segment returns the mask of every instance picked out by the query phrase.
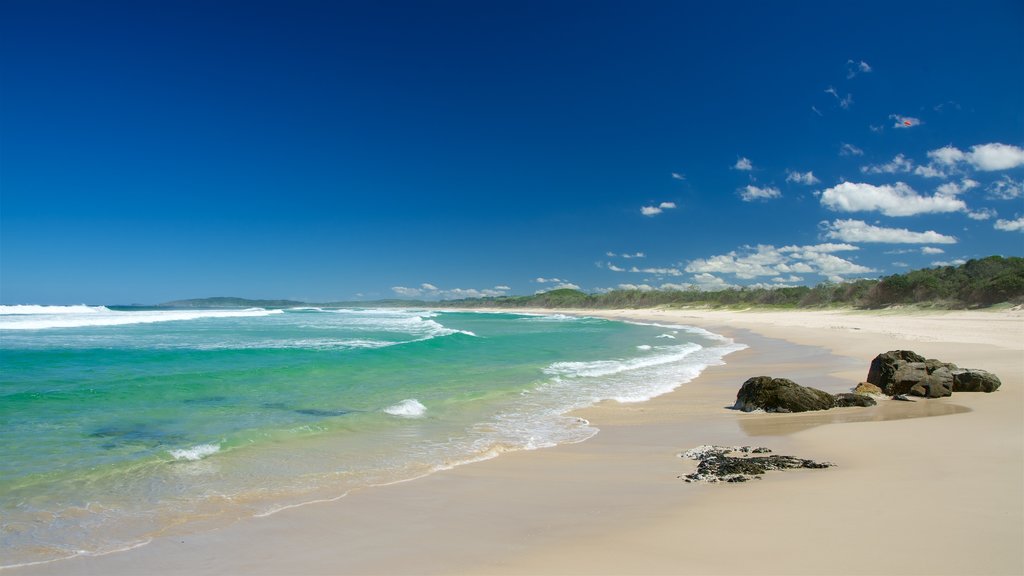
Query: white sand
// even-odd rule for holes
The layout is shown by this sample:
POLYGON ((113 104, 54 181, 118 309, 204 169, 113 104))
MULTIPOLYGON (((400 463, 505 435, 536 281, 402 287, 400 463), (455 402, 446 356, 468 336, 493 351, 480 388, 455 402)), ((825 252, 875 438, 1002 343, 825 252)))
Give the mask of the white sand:
POLYGON ((211 574, 441 574, 1024 574, 1024 316, 1019 312, 900 313, 660 311, 602 312, 609 317, 699 325, 751 345, 676 391, 643 404, 606 404, 580 413, 602 430, 595 438, 580 444, 512 454, 401 484, 362 490, 336 502, 296 508, 266 518, 243 521, 219 531, 162 539, 132 551, 13 570, 9 573, 135 574, 140 573, 211 574), (912 349, 926 356, 998 373, 1004 384, 995 394, 957 393, 951 398, 800 414, 742 414, 728 409, 741 382, 753 375, 783 376, 833 392, 845 391, 864 378, 872 356, 891 349, 912 349), (696 465, 675 455, 700 444, 750 444, 770 447, 778 453, 835 462, 838 468, 769 473, 763 480, 736 485, 685 484, 677 478, 696 465))

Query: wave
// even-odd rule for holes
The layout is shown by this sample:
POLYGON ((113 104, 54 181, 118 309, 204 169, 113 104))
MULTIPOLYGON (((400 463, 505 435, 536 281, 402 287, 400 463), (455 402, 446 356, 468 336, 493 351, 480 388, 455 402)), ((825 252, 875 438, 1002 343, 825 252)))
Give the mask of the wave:
POLYGON ((700 345, 695 343, 689 343, 682 345, 659 348, 665 351, 663 354, 623 360, 602 360, 586 362, 556 362, 544 369, 545 374, 567 377, 601 377, 644 368, 658 366, 679 361, 704 348, 700 345))
POLYGON ((0 330, 37 330, 44 329, 126 325, 211 318, 230 318, 266 316, 284 313, 280 310, 268 310, 260 308, 253 308, 242 310, 170 310, 148 311, 116 311, 101 307, 75 307, 54 307, 59 309, 55 311, 20 313, 7 313, 0 318, 0 330), (84 312, 79 308, 91 308, 92 312, 84 312), (76 310, 65 313, 64 308, 71 308, 76 310))
POLYGON ((28 315, 51 314, 92 314, 112 311, 103 306, 90 306, 82 304, 66 306, 62 305, 0 305, 0 315, 28 315))
POLYGON ((388 407, 383 410, 386 413, 391 415, 412 418, 422 417, 427 411, 426 407, 416 399, 406 399, 398 403, 388 407))
POLYGON ((185 449, 179 449, 169 450, 168 452, 176 461, 197 461, 219 452, 221 447, 217 444, 201 444, 185 449))

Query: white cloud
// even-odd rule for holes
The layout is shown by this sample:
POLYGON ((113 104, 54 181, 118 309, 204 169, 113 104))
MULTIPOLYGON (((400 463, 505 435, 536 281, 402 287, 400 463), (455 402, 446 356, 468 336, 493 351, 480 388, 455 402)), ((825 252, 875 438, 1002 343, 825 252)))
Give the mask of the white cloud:
POLYGON ((700 290, 705 291, 710 291, 723 290, 736 287, 735 285, 731 284, 720 278, 708 273, 701 273, 693 276, 694 285, 700 290))
POLYGON ((740 157, 736 162, 732 168, 736 170, 749 171, 753 170, 753 166, 751 161, 745 157, 740 157))
POLYGON ((735 251, 702 259, 692 260, 685 268, 686 272, 697 274, 730 274, 741 280, 746 280, 762 277, 783 277, 788 274, 791 279, 795 273, 803 274, 836 275, 869 273, 875 270, 835 256, 832 252, 857 250, 856 245, 827 243, 817 245, 776 247, 769 245, 759 245, 755 247, 743 247, 743 253, 735 251))
POLYGON ((818 178, 814 176, 813 171, 809 171, 805 173, 801 173, 797 171, 788 171, 786 179, 787 182, 793 182, 808 185, 813 185, 821 182, 818 178))
POLYGON ((835 97, 839 104, 841 108, 846 109, 851 105, 853 101, 852 94, 848 93, 845 97, 841 97, 834 87, 830 86, 823 92, 828 93, 835 97))
POLYGON ((632 254, 627 254, 625 253, 621 255, 622 258, 629 259, 644 258, 646 257, 645 253, 641 252, 637 252, 632 254))
POLYGON ((842 143, 840 147, 839 156, 863 156, 864 154, 863 150, 854 145, 847 143, 842 143))
POLYGON ((791 275, 787 277, 780 277, 772 278, 771 282, 778 283, 792 283, 799 282, 803 281, 803 278, 795 275, 791 275))
POLYGON ((689 284, 668 283, 664 283, 659 286, 659 290, 668 290, 685 291, 690 289, 694 286, 689 284))
POLYGON ((936 193, 942 195, 951 196, 955 196, 979 186, 979 182, 968 178, 963 178, 959 184, 955 182, 948 182, 941 185, 936 188, 936 193))
POLYGON ((557 278, 552 278, 538 277, 533 280, 536 283, 562 283, 567 281, 557 278))
POLYGON ((989 198, 1004 200, 1010 200, 1018 198, 1024 195, 1024 182, 1016 181, 1009 176, 1005 176, 1000 180, 994 181, 988 186, 987 190, 989 198))
POLYGON ((1024 165, 1024 149, 1016 146, 997 143, 990 143, 981 145, 972 146, 970 153, 966 154, 967 161, 980 171, 992 171, 1009 169, 1024 165))
POLYGON ((508 286, 495 286, 494 288, 478 289, 465 289, 461 288, 445 289, 441 289, 429 283, 423 283, 419 288, 415 288, 399 286, 392 287, 392 291, 400 296, 412 298, 439 299, 451 299, 472 298, 493 297, 506 295, 510 289, 508 286))
POLYGON ((862 60, 858 63, 850 59, 847 62, 848 73, 847 71, 847 79, 851 79, 861 73, 868 73, 872 71, 872 67, 862 60))
POLYGON ((921 253, 925 255, 929 255, 942 254, 946 252, 941 248, 925 246, 920 249, 921 253))
POLYGON ((923 122, 918 118, 894 114, 892 114, 888 117, 895 120, 893 127, 898 128, 909 128, 921 125, 923 122))
POLYGON ((844 182, 822 192, 820 199, 822 205, 833 211, 847 212, 878 211, 887 216, 908 216, 929 213, 945 213, 966 210, 966 203, 954 197, 939 195, 928 197, 920 195, 904 182, 898 182, 894 185, 881 185, 877 186, 865 183, 844 182))
POLYGON ((861 167, 861 172, 873 174, 886 173, 891 174, 901 172, 910 172, 913 168, 913 163, 901 153, 895 156, 891 162, 879 165, 870 165, 861 167))
POLYGON ((778 198, 782 195, 778 188, 772 187, 759 187, 752 185, 748 185, 739 191, 742 200, 748 202, 759 200, 765 200, 778 198))
POLYGON ((641 207, 641 213, 646 216, 654 216, 661 213, 667 209, 673 209, 677 207, 675 203, 666 201, 667 202, 662 202, 656 206, 645 206, 641 207))
POLYGON ((948 175, 943 171, 937 168, 932 164, 927 165, 920 165, 915 167, 913 173, 916 175, 928 178, 946 178, 948 175))
POLYGON ((988 208, 982 208, 977 210, 972 211, 968 211, 967 216, 974 220, 987 220, 995 217, 998 215, 996 211, 992 209, 988 208))
POLYGON ((624 272, 627 270, 625 269, 617 266, 612 263, 609 262, 607 265, 608 269, 614 272, 624 272))
POLYGON ((1024 231, 1024 216, 1016 218, 1015 220, 1010 220, 998 219, 994 224, 994 229, 1005 231, 1024 231))
POLYGON ((647 291, 651 291, 655 289, 654 287, 646 284, 633 284, 626 283, 617 285, 617 289, 622 290, 632 290, 647 291))
POLYGON ((931 263, 931 266, 945 267, 948 266, 958 266, 967 262, 963 259, 956 259, 951 261, 936 261, 931 263))
POLYGON ((932 161, 947 166, 952 166, 965 159, 964 153, 957 148, 951 145, 946 146, 935 150, 928 151, 927 155, 932 161))
POLYGON ((908 268, 909 266, 910 265, 904 262, 897 261, 892 263, 892 266, 902 268, 908 268))
POLYGON ((941 234, 935 231, 917 232, 899 228, 888 228, 871 225, 859 220, 848 219, 846 220, 837 220, 831 223, 823 222, 822 226, 827 238, 850 242, 873 243, 916 244, 954 244, 958 241, 955 237, 941 234))
POLYGON ((637 273, 642 273, 660 275, 681 276, 683 272, 675 268, 645 268, 641 269, 635 266, 630 269, 630 272, 637 273))
POLYGON ((672 172, 671 175, 672 178, 678 180, 685 180, 685 176, 683 174, 675 172, 672 172))
POLYGON ((565 289, 580 290, 579 286, 573 283, 569 282, 564 282, 566 283, 561 283, 554 286, 550 288, 546 288, 546 289, 542 291, 549 291, 554 290, 565 289))
POLYGON ((823 115, 816 107, 812 105, 811 107, 812 111, 816 113, 819 117, 823 117, 823 115))

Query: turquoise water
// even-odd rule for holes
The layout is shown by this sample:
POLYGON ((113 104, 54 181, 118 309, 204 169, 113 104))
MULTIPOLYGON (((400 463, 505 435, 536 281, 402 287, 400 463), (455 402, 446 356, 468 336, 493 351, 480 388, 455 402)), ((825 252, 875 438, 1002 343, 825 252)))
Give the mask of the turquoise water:
POLYGON ((404 480, 514 450, 539 448, 588 439, 597 429, 566 412, 607 399, 636 403, 668 391, 741 346, 697 328, 633 324, 590 318, 397 310, 292 309, 288 310, 117 311, 101 307, 50 307, 0 306, 0 422, 5 440, 0 446, 0 539, 4 565, 107 552, 145 543, 155 535, 192 530, 309 502, 341 497, 354 488, 404 480))

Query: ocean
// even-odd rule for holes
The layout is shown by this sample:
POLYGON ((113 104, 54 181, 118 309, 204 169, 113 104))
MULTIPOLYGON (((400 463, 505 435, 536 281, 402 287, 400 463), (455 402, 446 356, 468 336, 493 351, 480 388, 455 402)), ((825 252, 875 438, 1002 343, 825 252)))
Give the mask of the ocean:
POLYGON ((556 314, 475 313, 401 309, 130 310, 83 306, 0 306, 0 559, 7 567, 85 554, 101 554, 142 545, 159 535, 187 533, 304 504, 341 498, 352 489, 407 480, 515 450, 528 450, 587 440, 599 430, 570 412, 606 400, 639 403, 678 387, 743 345, 695 327, 621 322, 556 314))

